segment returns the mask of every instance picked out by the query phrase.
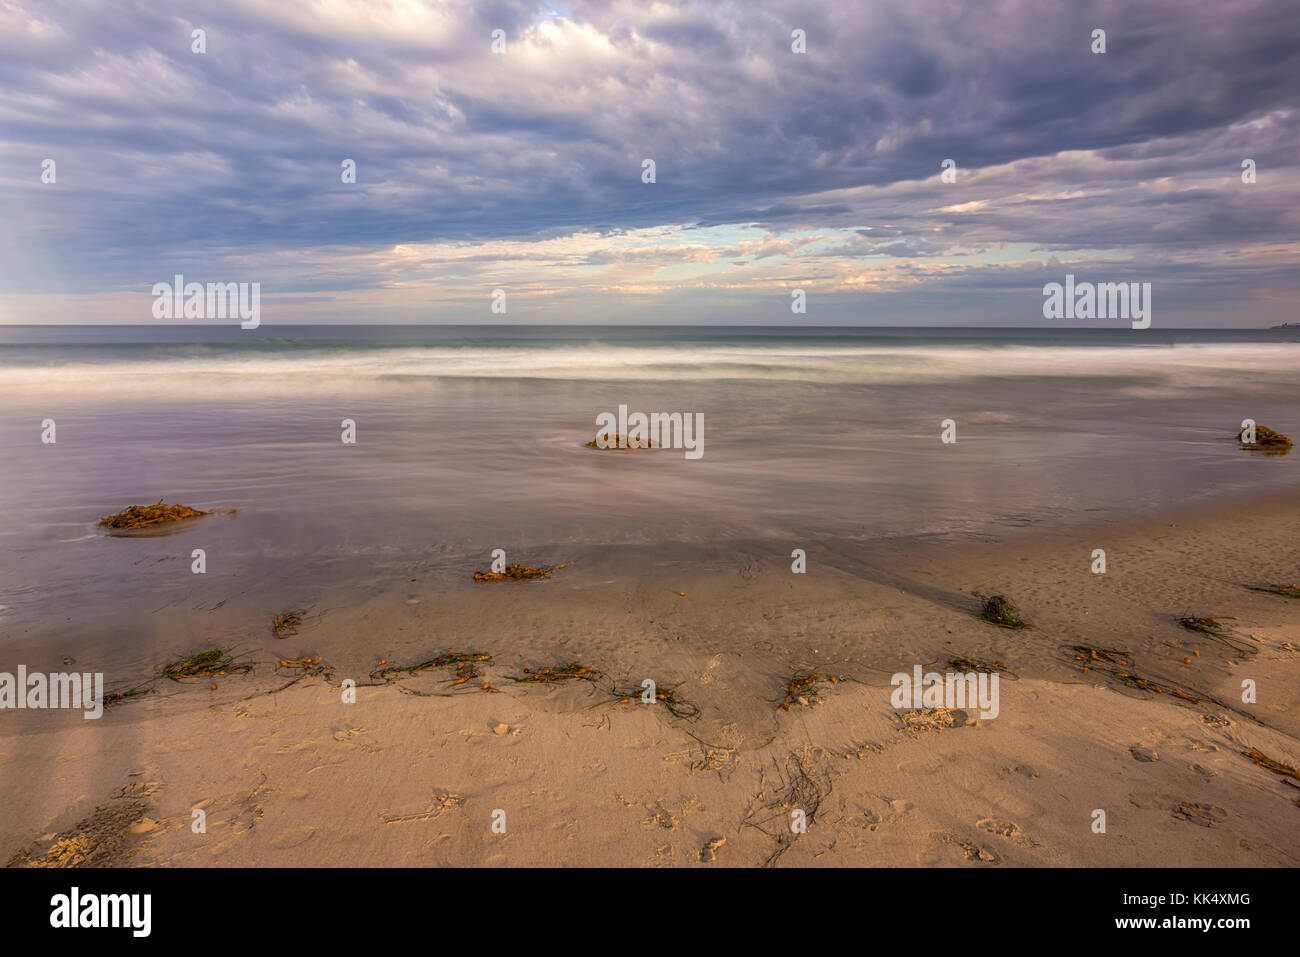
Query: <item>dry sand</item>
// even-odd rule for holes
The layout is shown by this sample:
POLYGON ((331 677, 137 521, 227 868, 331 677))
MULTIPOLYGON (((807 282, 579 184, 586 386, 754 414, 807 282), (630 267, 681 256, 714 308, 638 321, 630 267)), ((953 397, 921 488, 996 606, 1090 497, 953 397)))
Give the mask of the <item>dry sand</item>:
POLYGON ((627 549, 565 569, 545 582, 472 584, 411 599, 406 585, 359 607, 324 610, 290 639, 255 648, 256 673, 159 686, 161 693, 119 704, 95 722, 67 712, 8 713, 0 724, 0 855, 13 864, 251 865, 1012 866, 1294 866, 1300 862, 1300 785, 1244 756, 1253 749, 1300 769, 1300 602, 1243 586, 1300 581, 1300 509, 1293 495, 1109 527, 961 546, 912 544, 866 555, 835 542, 715 546, 703 560, 627 549), (890 675, 917 665, 946 671, 949 656, 1004 662, 999 716, 982 720, 974 710, 897 711, 890 705, 890 675), (493 654, 480 676, 456 686, 453 669, 432 670, 391 683, 371 679, 390 639, 395 646, 493 654), (352 636, 355 655, 297 683, 271 657, 310 654, 313 628, 352 636), (609 693, 649 677, 699 709, 694 720, 609 693), (607 675, 596 683, 515 684, 509 674, 577 660, 607 675), (1033 628, 1005 631, 977 618, 981 595, 1010 595, 1033 628), (1173 620, 1178 615, 1233 616, 1227 641, 1186 631, 1173 620), (816 694, 781 710, 782 684, 797 671, 822 675, 816 694), (1081 670, 1073 645, 1121 650, 1130 665, 1081 670), (1162 695, 1126 686, 1116 671, 1140 675, 1167 689, 1162 695), (790 573, 790 547, 808 550, 808 574, 790 573), (1090 572, 1092 549, 1107 550, 1107 574, 1090 572), (357 679, 356 703, 343 703, 340 680, 357 679), (1256 682, 1258 703, 1242 703, 1242 680, 1256 682), (796 808, 808 817, 806 834, 790 831, 796 808), (505 834, 491 830, 496 811, 505 811, 505 834), (206 832, 192 828, 196 808, 206 815, 206 832), (1105 833, 1093 830, 1096 810, 1105 811, 1105 833))

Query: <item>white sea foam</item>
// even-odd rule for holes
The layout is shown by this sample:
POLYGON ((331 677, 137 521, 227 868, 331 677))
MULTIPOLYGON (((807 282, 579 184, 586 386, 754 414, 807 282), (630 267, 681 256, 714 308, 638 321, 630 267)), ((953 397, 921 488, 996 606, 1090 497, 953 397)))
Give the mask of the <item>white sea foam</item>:
POLYGON ((386 388, 402 381, 473 378, 668 382, 752 380, 832 384, 900 385, 994 378, 1022 379, 1035 378, 1130 380, 1134 388, 1161 390, 1293 381, 1300 370, 1300 343, 1225 343, 1136 346, 936 345, 868 346, 674 344, 643 347, 595 343, 581 346, 451 348, 416 346, 365 347, 267 346, 244 348, 213 346, 154 347, 142 355, 119 350, 92 359, 0 356, 0 392, 12 395, 55 392, 127 397, 173 393, 203 398, 225 394, 314 392, 323 387, 364 391, 386 388))

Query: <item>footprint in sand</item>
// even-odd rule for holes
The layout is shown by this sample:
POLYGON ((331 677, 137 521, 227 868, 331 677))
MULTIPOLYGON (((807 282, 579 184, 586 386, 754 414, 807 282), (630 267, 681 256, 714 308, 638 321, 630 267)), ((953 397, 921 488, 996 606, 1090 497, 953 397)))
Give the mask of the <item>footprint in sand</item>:
POLYGON ((1227 813, 1223 808, 1207 804, 1192 802, 1180 802, 1172 809, 1172 818, 1179 820, 1184 820, 1206 828, 1214 828, 1227 818, 1227 813))
POLYGON ((335 731, 332 736, 335 741, 342 743, 348 743, 363 753, 374 754, 382 753, 383 748, 382 744, 371 739, 353 741, 352 739, 359 736, 369 734, 368 729, 357 727, 335 731))
POLYGON ((892 825, 913 809, 913 805, 908 801, 901 799, 890 799, 886 797, 870 795, 870 799, 880 801, 887 807, 891 813, 886 815, 868 809, 864 809, 860 818, 851 819, 860 826, 872 832, 876 831, 883 825, 892 825))
POLYGON ((923 866, 932 866, 963 861, 995 865, 1001 863, 1001 858, 995 853, 973 842, 962 840, 950 833, 941 832, 934 835, 936 843, 926 850, 917 855, 917 864, 923 866))
POLYGON ((1022 846, 1029 847, 1038 847, 1038 843, 1027 837, 1017 824, 1012 822, 996 818, 986 818, 977 822, 976 826, 990 833, 1006 839, 1022 846))
POLYGON ((1226 810, 1218 806, 1195 802, 1181 800, 1171 795, 1152 792, 1132 792, 1129 797, 1130 803, 1139 808, 1149 810, 1163 809, 1169 811, 1172 818, 1189 822, 1207 828, 1213 828, 1228 818, 1226 810))
POLYGON ((1015 774, 1032 780, 1038 778, 1039 774, 1035 768, 1029 765, 1017 765, 1013 767, 1003 767, 999 772, 1000 774, 1007 775, 1015 774))
POLYGON ((647 810, 653 812, 650 817, 642 821, 642 827, 657 827, 667 830, 674 830, 678 824, 672 813, 659 804, 652 808, 647 806, 647 810))
POLYGON ((1142 791, 1135 791, 1130 793, 1128 801, 1136 807, 1146 810, 1171 807, 1176 800, 1173 796, 1161 793, 1142 791))
POLYGON ((300 846, 312 838, 316 832, 316 827, 304 825, 283 831, 270 840, 270 845, 279 849, 286 849, 300 846))
POLYGON ((717 851, 726 844, 726 837, 712 838, 704 844, 699 853, 699 859, 701 863, 714 863, 717 859, 717 851))

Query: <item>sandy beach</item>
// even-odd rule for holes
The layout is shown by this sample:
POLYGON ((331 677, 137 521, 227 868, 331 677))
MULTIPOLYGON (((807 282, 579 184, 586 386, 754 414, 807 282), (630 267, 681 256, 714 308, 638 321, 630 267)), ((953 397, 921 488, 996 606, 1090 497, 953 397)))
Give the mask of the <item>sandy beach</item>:
MULTIPOLYGON (((962 544, 913 542, 872 552, 838 541, 805 542, 807 573, 792 574, 788 548, 770 543, 608 548, 536 582, 473 583, 474 561, 378 591, 366 603, 318 608, 296 635, 281 640, 251 624, 239 652, 251 673, 166 682, 88 722, 77 712, 11 712, 0 726, 0 852, 11 865, 239 866, 462 865, 793 866, 1294 866, 1300 862, 1300 782, 1252 760, 1250 752, 1300 768, 1300 601, 1249 587, 1295 583, 1300 554, 1300 506, 1287 491, 1111 523, 962 544), (999 664, 1000 711, 991 719, 972 709, 897 709, 890 704, 894 672, 949 670, 949 658, 999 664), (1031 628, 1004 630, 978 617, 983 597, 1009 595, 1031 628), (488 654, 467 681, 455 666, 381 674, 450 652, 488 654), (593 670, 571 680, 527 684, 511 680, 571 662, 593 670), (646 677, 671 690, 679 712, 634 696, 646 677), (1223 618, 1219 638, 1182 628, 1177 616, 1223 618), (355 649, 306 667, 277 665, 350 644, 355 649), (1081 661, 1079 648, 1115 651, 1116 661, 1081 661), (817 679, 780 705, 794 675, 817 679), (1107 551, 1106 574, 1090 571, 1096 548, 1107 551), (355 703, 344 703, 344 679, 356 681, 355 703), (1245 679, 1257 687, 1255 703, 1242 702, 1245 679)), ((231 633, 227 620, 219 630, 193 623, 194 638, 231 633)))

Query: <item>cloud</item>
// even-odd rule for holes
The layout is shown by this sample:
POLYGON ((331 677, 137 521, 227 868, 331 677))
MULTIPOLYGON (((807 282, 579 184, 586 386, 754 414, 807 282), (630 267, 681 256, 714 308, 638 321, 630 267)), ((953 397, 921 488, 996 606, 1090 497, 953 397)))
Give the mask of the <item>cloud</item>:
POLYGON ((654 321, 657 300, 673 302, 676 321, 745 321, 745 302, 766 302, 797 280, 837 297, 834 315, 963 321, 1008 311, 1008 302, 1039 302, 1046 266, 1096 263, 1165 287, 1216 275, 1222 295, 1189 297, 1185 322, 1212 324, 1281 322, 1296 257, 1299 44, 1288 0, 986 4, 944 0, 865 5, 574 2, 558 13, 547 4, 328 0, 310 5, 216 2, 86 4, 10 0, 0 7, 0 201, 13 214, 0 251, 0 320, 79 318, 87 296, 138 293, 173 274, 256 281, 285 298, 282 319, 420 317, 441 303, 443 317, 473 321, 495 285, 538 303, 535 321, 570 321, 582 303, 595 315, 618 316, 621 290, 642 296, 628 321, 654 321), (39 182, 43 159, 57 161, 57 184, 39 182), (957 276, 970 283, 965 300, 944 298, 957 276), (791 53, 793 28, 806 30, 808 53, 791 53), (1107 53, 1089 51, 1095 27, 1107 30, 1107 53), (1240 182, 1244 158, 1258 163, 1258 183, 1240 182), (206 30, 207 53, 191 53, 191 30, 206 30), (940 182, 941 161, 956 160, 956 183, 940 182), (356 161, 357 183, 340 181, 342 160, 356 161), (657 182, 640 181, 644 158, 655 159, 657 182), (505 31, 505 53, 491 52, 493 30, 505 31), (1223 306, 1252 302, 1249 316, 1223 306))

